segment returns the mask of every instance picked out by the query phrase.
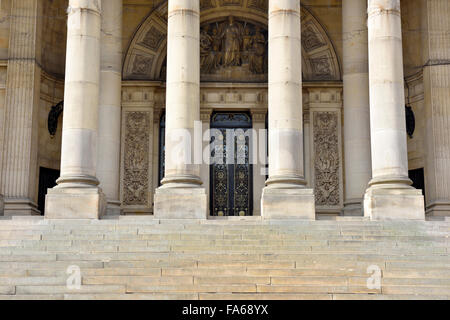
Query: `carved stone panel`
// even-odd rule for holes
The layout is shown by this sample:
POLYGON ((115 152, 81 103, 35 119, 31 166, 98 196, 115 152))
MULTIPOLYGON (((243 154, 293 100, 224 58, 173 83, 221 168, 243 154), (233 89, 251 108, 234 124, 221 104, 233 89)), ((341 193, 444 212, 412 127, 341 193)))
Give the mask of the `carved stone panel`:
POLYGON ((340 169, 341 165, 339 133, 339 113, 331 111, 313 112, 313 132, 314 154, 314 177, 315 185, 316 205, 324 207, 337 207, 341 205, 341 198, 340 169))
POLYGON ((124 128, 125 132, 124 139, 124 161, 123 188, 123 206, 151 206, 149 195, 149 185, 150 167, 149 163, 150 151, 151 127, 153 123, 150 112, 137 111, 125 112, 124 128))
POLYGON ((150 49, 154 51, 157 51, 159 47, 167 35, 157 28, 153 26, 152 26, 148 32, 146 34, 143 40, 139 44, 150 49))
POLYGON ((267 42, 268 37, 266 28, 251 22, 230 16, 227 19, 210 23, 203 24, 201 27, 201 73, 202 81, 221 81, 260 82, 267 81, 267 51, 268 53, 267 42))

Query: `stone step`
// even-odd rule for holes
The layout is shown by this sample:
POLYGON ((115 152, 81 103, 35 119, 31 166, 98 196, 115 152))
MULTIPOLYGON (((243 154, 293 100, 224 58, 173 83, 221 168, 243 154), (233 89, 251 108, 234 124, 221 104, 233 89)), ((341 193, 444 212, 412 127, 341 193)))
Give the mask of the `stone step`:
POLYGON ((60 294, 83 293, 92 294, 101 293, 105 293, 114 294, 112 293, 125 294, 126 290, 125 286, 119 285, 83 285, 78 289, 69 289, 66 285, 62 286, 22 286, 20 285, 15 287, 15 291, 17 295, 40 295, 38 294, 47 295, 60 294))
POLYGON ((372 222, 361 219, 344 219, 340 221, 297 222, 293 221, 268 222, 257 219, 210 220, 206 221, 159 220, 147 217, 118 217, 98 221, 76 220, 49 220, 23 217, 0 221, 0 299, 51 298, 74 300, 79 299, 111 299, 118 300, 141 299, 242 299, 249 300, 272 299, 389 299, 448 299, 450 292, 449 222, 372 222), (81 290, 69 290, 66 285, 68 266, 80 266, 82 282, 81 290), (381 290, 367 289, 368 267, 375 265, 381 269, 381 290))

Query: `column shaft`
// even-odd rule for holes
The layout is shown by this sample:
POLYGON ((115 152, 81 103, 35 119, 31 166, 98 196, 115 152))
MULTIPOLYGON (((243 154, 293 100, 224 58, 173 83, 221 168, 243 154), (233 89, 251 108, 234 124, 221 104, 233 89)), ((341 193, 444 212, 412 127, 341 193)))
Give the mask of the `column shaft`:
POLYGON ((269 10, 269 86, 268 90, 269 108, 269 179, 266 184, 275 186, 280 185, 301 186, 306 184, 304 176, 303 141, 302 77, 301 60, 301 35, 300 2, 296 0, 286 0, 284 1, 270 1, 269 10))
POLYGON ((165 177, 162 182, 163 186, 156 191, 155 198, 155 216, 159 218, 188 218, 205 219, 207 215, 207 196, 204 188, 200 187, 202 183, 200 178, 201 148, 202 144, 200 114, 200 0, 168 0, 168 36, 167 59, 166 108, 165 177))
POLYGON ((101 52, 100 92, 98 150, 97 176, 100 182, 100 186, 107 197, 108 205, 108 214, 120 214, 120 202, 119 198, 120 180, 120 146, 121 124, 121 95, 122 51, 122 0, 102 0, 102 19, 101 52))
POLYGON ((167 66, 166 105, 166 148, 165 179, 161 182, 165 185, 178 187, 182 184, 189 185, 200 185, 200 166, 194 163, 194 121, 200 121, 200 50, 199 46, 200 28, 200 15, 199 0, 169 0, 168 37, 167 66))
POLYGON ((371 184, 390 183, 397 183, 406 185, 411 183, 408 176, 407 142, 406 138, 404 81, 400 5, 400 0, 370 0, 368 21, 369 33, 370 101, 373 179, 371 184))
POLYGON ((40 82, 41 72, 40 63, 41 49, 40 40, 42 9, 42 0, 18 0, 11 2, 11 17, 9 51, 6 86, 4 133, 4 143, 2 147, 3 164, 1 182, 1 191, 5 198, 5 215, 30 215, 39 213, 35 202, 37 194, 36 190, 38 130, 38 114, 40 99, 40 82))
POLYGON ((369 185, 371 186, 365 196, 365 214, 375 220, 394 219, 424 219, 424 208, 423 197, 420 191, 410 187, 411 182, 408 176, 408 165, 406 131, 404 82, 400 4, 400 0, 369 0, 368 17, 369 51, 370 112, 372 155, 372 172, 373 178, 369 185))
POLYGON ((304 159, 302 89, 301 46, 301 24, 300 1, 296 0, 269 0, 269 143, 269 178, 264 189, 262 199, 262 216, 267 219, 288 218, 315 219, 314 195, 312 190, 306 188, 306 182, 304 176, 304 159))
POLYGON ((371 178, 371 153, 370 130, 369 85, 368 62, 367 4, 367 0, 343 0, 342 7, 343 37, 343 67, 344 73, 343 77, 344 91, 344 139, 345 161, 345 202, 344 215, 362 215, 362 202, 367 185, 371 178))
POLYGON ((423 2, 422 12, 423 20, 424 75, 424 87, 426 118, 426 160, 425 169, 427 200, 427 213, 437 216, 450 216, 450 97, 450 2, 446 0, 428 0, 423 2))
POLYGON ((100 69, 101 4, 101 0, 69 0, 65 86, 65 106, 63 118, 63 124, 61 160, 61 174, 57 187, 49 191, 47 196, 46 213, 46 218, 98 218, 103 214, 105 209, 104 196, 98 186, 99 182, 96 177, 97 159, 98 121, 100 69))

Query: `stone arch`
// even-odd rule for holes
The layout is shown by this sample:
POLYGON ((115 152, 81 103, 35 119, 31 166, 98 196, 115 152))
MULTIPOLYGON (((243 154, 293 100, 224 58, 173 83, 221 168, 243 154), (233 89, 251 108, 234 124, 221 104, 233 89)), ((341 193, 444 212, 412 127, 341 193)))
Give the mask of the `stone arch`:
MULTIPOLYGON (((147 16, 136 32, 128 48, 124 63, 123 76, 124 80, 138 80, 153 81, 164 80, 162 76, 166 58, 167 42, 167 1, 164 1, 147 16)), ((309 10, 302 6, 302 55, 303 77, 305 81, 341 81, 341 72, 338 57, 332 43, 325 29, 309 10)), ((203 23, 231 15, 242 17, 267 26, 267 0, 201 0, 201 23, 203 23)))

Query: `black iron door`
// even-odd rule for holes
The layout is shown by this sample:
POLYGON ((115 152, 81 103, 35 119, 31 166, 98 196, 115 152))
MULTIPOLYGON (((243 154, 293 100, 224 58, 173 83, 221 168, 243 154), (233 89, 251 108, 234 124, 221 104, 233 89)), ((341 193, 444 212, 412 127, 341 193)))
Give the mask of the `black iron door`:
POLYGON ((250 163, 250 147, 252 122, 249 115, 244 113, 217 113, 213 115, 211 123, 211 190, 211 214, 214 216, 252 216, 253 195, 252 188, 252 166, 250 163))

